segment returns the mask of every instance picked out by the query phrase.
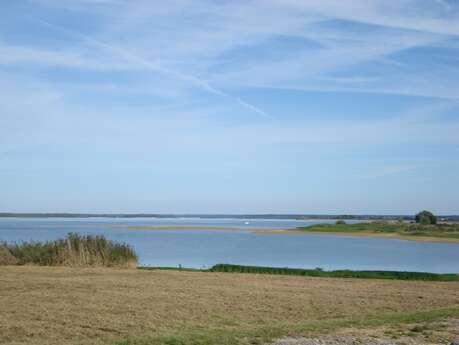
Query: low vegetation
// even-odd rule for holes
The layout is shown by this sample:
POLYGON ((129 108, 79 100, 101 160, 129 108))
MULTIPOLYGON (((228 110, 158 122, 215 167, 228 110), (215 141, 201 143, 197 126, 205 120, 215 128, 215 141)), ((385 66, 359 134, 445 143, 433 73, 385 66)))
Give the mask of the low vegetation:
POLYGON ((80 345, 84 344, 123 345, 235 345, 262 344, 284 335, 299 336, 315 333, 329 333, 342 327, 362 328, 422 322, 447 318, 459 318, 459 282, 435 282, 367 279, 344 279, 304 277, 285 275, 192 272, 188 271, 53 267, 31 266, 0 266, 0 303, 2 310, 0 314, 0 343, 10 345, 80 345))
POLYGON ((352 224, 320 224, 304 227, 298 227, 296 230, 314 232, 352 234, 378 234, 397 235, 405 237, 427 237, 443 239, 455 239, 459 240, 459 224, 455 223, 427 224, 399 222, 381 222, 367 222, 352 224))
POLYGON ((341 278, 356 278, 379 279, 413 280, 436 281, 459 281, 459 274, 439 274, 419 272, 380 271, 359 271, 345 270, 325 271, 319 268, 313 269, 280 268, 272 267, 247 266, 224 264, 219 264, 212 267, 209 271, 214 272, 256 273, 261 274, 293 275, 300 276, 322 277, 341 278))
POLYGON ((397 237, 428 240, 429 238, 443 240, 459 241, 459 223, 448 222, 438 223, 438 219, 432 212, 424 210, 418 213, 414 217, 414 222, 406 222, 402 219, 398 221, 375 221, 352 224, 348 224, 340 219, 334 224, 318 224, 310 226, 296 228, 296 230, 303 231, 328 233, 362 235, 387 235, 397 237))
POLYGON ((0 265, 14 265, 18 262, 16 258, 14 257, 6 246, 0 244, 0 265))
POLYGON ((138 268, 144 270, 166 270, 177 271, 200 272, 244 273, 261 274, 286 275, 293 276, 318 277, 339 278, 383 279, 402 280, 435 281, 459 281, 459 275, 454 273, 448 274, 440 274, 424 272, 394 271, 365 271, 343 270, 326 271, 320 268, 310 269, 305 269, 281 267, 247 266, 243 265, 223 264, 218 264, 208 269, 200 269, 176 267, 152 267, 144 266, 138 268))
POLYGON ((117 266, 128 267, 137 265, 137 255, 129 245, 108 240, 103 236, 99 235, 95 236, 88 235, 86 236, 74 233, 69 233, 66 238, 51 241, 41 242, 37 242, 33 241, 10 244, 11 243, 0 243, 0 264, 7 265, 21 265, 30 264, 46 266, 117 266))

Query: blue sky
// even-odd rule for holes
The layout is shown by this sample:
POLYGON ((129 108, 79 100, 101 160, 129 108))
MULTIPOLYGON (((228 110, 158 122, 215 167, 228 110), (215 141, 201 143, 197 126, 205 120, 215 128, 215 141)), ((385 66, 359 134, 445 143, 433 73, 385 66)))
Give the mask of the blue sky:
POLYGON ((0 211, 65 212, 282 213, 373 213, 410 214, 422 208, 445 214, 459 214, 459 1, 316 0, 212 1, 84 0, 20 0, 0 2, 0 211))

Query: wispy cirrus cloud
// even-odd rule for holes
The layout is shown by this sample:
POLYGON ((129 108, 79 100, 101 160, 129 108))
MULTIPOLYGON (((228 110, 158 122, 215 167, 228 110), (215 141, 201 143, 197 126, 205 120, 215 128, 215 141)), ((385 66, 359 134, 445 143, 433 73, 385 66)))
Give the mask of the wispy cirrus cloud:
MULTIPOLYGON (((433 87, 446 74, 457 76, 458 72, 453 61, 443 64, 442 71, 436 71, 417 62, 399 58, 398 53, 418 48, 445 46, 453 52, 458 53, 459 17, 456 4, 433 1, 403 1, 392 3, 381 1, 366 1, 360 2, 338 1, 323 2, 319 1, 265 1, 220 3, 211 1, 196 2, 176 1, 152 5, 149 1, 138 1, 135 6, 125 1, 79 1, 64 3, 52 0, 35 0, 36 6, 52 9, 58 14, 81 13, 100 21, 93 31, 79 27, 74 23, 63 24, 59 17, 37 13, 34 20, 55 30, 60 30, 68 35, 57 44, 59 50, 27 45, 2 45, 0 52, 0 63, 32 63, 82 69, 108 71, 145 70, 162 74, 179 82, 190 84, 219 96, 232 98, 244 107, 266 117, 266 111, 224 90, 236 87, 258 87, 361 92, 367 89, 373 92, 409 94, 430 97, 441 97, 441 91, 433 87), (357 88, 346 81, 360 79, 357 88), (358 73, 353 70, 365 65, 358 73), (392 66, 387 65, 388 57, 392 62, 392 66)), ((450 92, 459 78, 449 78, 445 97, 455 99, 458 95, 450 92)))

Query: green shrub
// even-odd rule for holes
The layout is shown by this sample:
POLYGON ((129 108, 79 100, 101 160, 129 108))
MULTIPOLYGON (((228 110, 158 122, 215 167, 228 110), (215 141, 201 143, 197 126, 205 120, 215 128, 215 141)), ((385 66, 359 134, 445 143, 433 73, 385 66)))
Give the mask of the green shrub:
POLYGON ((346 222, 343 220, 337 220, 336 223, 336 225, 346 225, 346 222))
POLYGON ((415 219, 416 223, 419 223, 425 225, 432 224, 436 224, 437 222, 437 218, 434 214, 429 211, 424 210, 415 215, 415 219))
POLYGON ((6 249, 14 258, 19 265, 32 264, 47 266, 121 266, 128 267, 137 265, 137 255, 129 245, 108 240, 104 236, 100 235, 93 236, 89 235, 86 236, 75 233, 69 233, 65 239, 61 239, 43 242, 24 242, 12 244, 3 243, 2 247, 6 249))

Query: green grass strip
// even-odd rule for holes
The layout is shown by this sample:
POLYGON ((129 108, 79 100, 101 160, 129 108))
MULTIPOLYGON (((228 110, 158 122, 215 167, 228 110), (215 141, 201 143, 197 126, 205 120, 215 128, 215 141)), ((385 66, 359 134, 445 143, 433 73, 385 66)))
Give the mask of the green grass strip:
POLYGON ((209 269, 213 272, 227 272, 250 273, 289 275, 321 277, 346 278, 386 279, 409 280, 440 281, 459 281, 459 275, 455 274, 440 274, 421 272, 386 271, 361 271, 345 270, 325 271, 321 269, 307 269, 285 268, 251 266, 219 264, 209 269))
POLYGON ((442 224, 428 225, 405 223, 395 223, 383 222, 366 222, 351 224, 317 224, 309 226, 295 228, 299 231, 310 232, 345 234, 357 234, 360 232, 364 232, 378 234, 397 234, 401 236, 409 236, 428 237, 444 239, 459 239, 459 224, 442 224))
POLYGON ((388 313, 370 317, 352 318, 347 318, 323 320, 315 320, 297 324, 280 324, 269 326, 247 329, 233 328, 235 329, 218 329, 205 327, 190 329, 182 329, 179 331, 160 332, 148 336, 138 337, 132 337, 115 342, 113 345, 226 345, 259 345, 267 343, 284 336, 300 336, 315 333, 320 333, 329 332, 337 329, 353 327, 356 328, 364 328, 426 322, 430 322, 442 319, 455 318, 459 317, 459 308, 445 308, 423 311, 419 311, 407 313, 388 313))
POLYGON ((176 270, 187 271, 210 272, 241 273, 264 274, 285 275, 302 276, 319 277, 342 278, 378 279, 408 280, 427 281, 459 281, 459 274, 439 274, 423 272, 382 271, 361 271, 345 270, 325 271, 321 269, 303 269, 291 268, 271 267, 249 266, 226 264, 218 264, 209 269, 197 269, 170 267, 140 267, 140 269, 149 270, 176 270))

